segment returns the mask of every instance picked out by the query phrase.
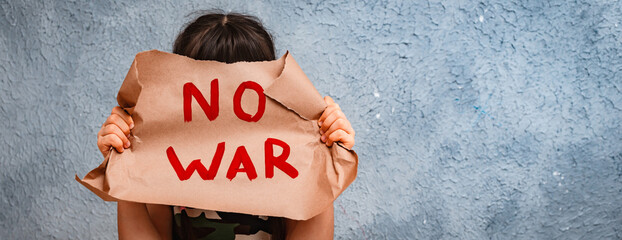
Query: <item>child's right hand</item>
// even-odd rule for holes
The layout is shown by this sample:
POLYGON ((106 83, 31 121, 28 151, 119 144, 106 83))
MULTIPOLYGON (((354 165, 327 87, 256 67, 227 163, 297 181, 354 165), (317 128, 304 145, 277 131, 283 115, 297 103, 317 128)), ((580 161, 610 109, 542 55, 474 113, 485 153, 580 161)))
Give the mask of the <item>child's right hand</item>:
POLYGON ((118 152, 123 152, 125 147, 126 148, 130 147, 130 143, 129 138, 130 131, 134 126, 134 122, 130 115, 121 108, 121 107, 117 106, 112 109, 111 114, 104 123, 98 133, 98 139, 97 144, 99 149, 104 157, 108 156, 110 149, 110 147, 114 147, 118 152))

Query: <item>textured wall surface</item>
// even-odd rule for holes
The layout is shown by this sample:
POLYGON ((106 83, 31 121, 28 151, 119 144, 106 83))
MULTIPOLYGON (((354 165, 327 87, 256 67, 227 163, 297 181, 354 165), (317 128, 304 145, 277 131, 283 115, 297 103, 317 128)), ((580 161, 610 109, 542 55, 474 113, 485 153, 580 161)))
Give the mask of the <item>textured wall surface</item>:
POLYGON ((359 177, 336 202, 336 239, 622 239, 622 5, 621 1, 515 1, 349 1, 337 2, 263 1, 197 1, 178 3, 174 1, 0 1, 0 224, 0 239, 116 239, 116 206, 101 200, 73 179, 75 172, 82 176, 103 161, 96 147, 96 133, 115 103, 116 94, 136 52, 153 49, 171 51, 172 41, 193 10, 218 8, 258 15, 275 36, 279 55, 289 49, 322 94, 334 96, 357 130, 357 150, 360 156, 359 177))

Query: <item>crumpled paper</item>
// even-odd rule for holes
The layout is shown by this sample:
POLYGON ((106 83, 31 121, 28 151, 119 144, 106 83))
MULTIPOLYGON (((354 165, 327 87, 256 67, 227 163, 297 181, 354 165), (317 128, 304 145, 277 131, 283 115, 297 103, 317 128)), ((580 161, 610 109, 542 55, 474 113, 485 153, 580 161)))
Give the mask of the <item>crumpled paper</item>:
POLYGON ((135 123, 130 135, 131 146, 122 153, 112 150, 102 163, 81 179, 76 175, 76 180, 107 202, 121 200, 259 215, 283 217, 300 220, 308 219, 322 212, 335 200, 356 177, 358 161, 356 153, 338 144, 328 147, 321 142, 317 120, 327 105, 289 52, 275 61, 225 63, 214 61, 203 61, 156 50, 137 53, 117 96, 118 104, 130 113, 135 123))

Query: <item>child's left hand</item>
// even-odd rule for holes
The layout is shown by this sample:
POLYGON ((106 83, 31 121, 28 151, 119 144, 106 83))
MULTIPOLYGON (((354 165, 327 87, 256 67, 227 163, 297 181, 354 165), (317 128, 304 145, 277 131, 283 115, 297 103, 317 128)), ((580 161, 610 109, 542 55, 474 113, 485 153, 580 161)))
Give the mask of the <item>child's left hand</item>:
POLYGON ((321 141, 326 143, 327 146, 331 147, 334 142, 340 142, 346 148, 350 149, 354 146, 355 140, 354 138, 355 132, 350 123, 340 108, 338 104, 335 103, 331 97, 327 96, 324 99, 327 105, 328 105, 318 120, 318 124, 320 127, 321 141))

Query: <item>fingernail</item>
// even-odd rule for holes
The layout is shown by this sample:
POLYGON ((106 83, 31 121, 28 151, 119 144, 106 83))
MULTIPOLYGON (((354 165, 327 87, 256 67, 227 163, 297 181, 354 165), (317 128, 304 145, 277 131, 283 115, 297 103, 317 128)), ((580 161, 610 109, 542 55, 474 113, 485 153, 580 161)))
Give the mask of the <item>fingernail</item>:
POLYGON ((126 148, 130 147, 131 143, 129 141, 125 143, 125 146, 126 148))
POLYGON ((320 121, 318 122, 318 126, 322 126, 322 123, 324 122, 320 121))
POLYGON ((324 132, 321 128, 320 131, 319 131, 321 135, 324 135, 324 132))
POLYGON ((326 141, 326 136, 322 135, 321 137, 321 141, 324 142, 326 141))
POLYGON ((129 126, 130 129, 133 129, 134 125, 134 123, 131 123, 129 126))

